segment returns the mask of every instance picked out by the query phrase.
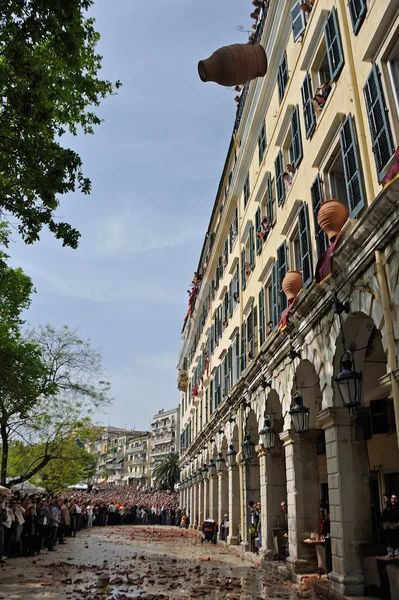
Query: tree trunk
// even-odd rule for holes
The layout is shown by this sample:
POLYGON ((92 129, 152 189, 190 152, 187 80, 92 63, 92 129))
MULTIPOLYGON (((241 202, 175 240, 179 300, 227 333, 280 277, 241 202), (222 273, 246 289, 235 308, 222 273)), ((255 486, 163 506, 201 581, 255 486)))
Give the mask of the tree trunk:
POLYGON ((1 472, 0 483, 1 485, 6 486, 7 470, 8 465, 9 443, 8 437, 7 428, 6 424, 2 423, 0 425, 0 429, 2 444, 1 472))

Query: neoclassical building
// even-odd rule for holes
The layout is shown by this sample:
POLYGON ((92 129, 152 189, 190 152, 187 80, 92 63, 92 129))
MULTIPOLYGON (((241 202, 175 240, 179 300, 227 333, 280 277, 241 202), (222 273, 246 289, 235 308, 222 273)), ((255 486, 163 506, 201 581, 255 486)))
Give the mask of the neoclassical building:
POLYGON ((181 502, 189 511, 193 528, 209 516, 221 522, 228 514, 228 542, 250 549, 250 500, 262 503, 262 555, 266 560, 275 558, 284 542, 286 566, 295 575, 317 571, 317 545, 308 542, 320 529, 320 506, 328 507, 330 522, 326 567, 330 589, 340 595, 362 595, 369 584, 371 570, 364 567, 386 540, 380 526, 384 494, 399 494, 399 365, 399 178, 399 3, 395 0, 318 0, 301 9, 301 2, 258 1, 256 31, 249 42, 262 45, 267 57, 267 73, 239 87, 237 114, 218 191, 193 282, 189 308, 184 321, 178 379, 180 406, 181 502))

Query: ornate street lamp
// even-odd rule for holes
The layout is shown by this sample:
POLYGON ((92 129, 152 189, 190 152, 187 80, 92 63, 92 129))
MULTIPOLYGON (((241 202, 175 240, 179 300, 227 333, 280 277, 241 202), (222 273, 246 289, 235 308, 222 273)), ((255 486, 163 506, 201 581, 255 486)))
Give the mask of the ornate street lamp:
POLYGON ((198 471, 197 470, 196 479, 196 483, 200 483, 202 480, 202 471, 200 467, 198 471))
POLYGON ((303 398, 299 390, 297 390, 294 395, 294 406, 290 409, 289 413, 291 417, 295 433, 296 431, 299 435, 302 440, 309 429, 309 408, 305 407, 303 403, 303 398))
POLYGON ((201 469, 202 479, 204 480, 208 478, 208 468, 206 464, 204 464, 202 470, 201 469))
POLYGON ((249 431, 246 431, 243 443, 242 444, 243 457, 246 462, 247 462, 251 461, 254 457, 255 453, 255 445, 251 438, 249 431))
POLYGON ((276 439, 276 433, 275 429, 271 425, 270 416, 265 412, 264 419, 264 427, 260 430, 259 434, 261 442, 269 454, 270 450, 274 448, 276 439))
POLYGON ((216 475, 217 470, 217 466, 212 458, 210 461, 208 465, 208 478, 210 479, 216 475))
POLYGON ((356 407, 361 404, 362 392, 362 373, 355 370, 355 365, 353 355, 349 350, 345 350, 340 359, 340 373, 334 377, 334 380, 340 393, 343 404, 352 415, 355 411, 356 407))
POLYGON ((224 470, 225 462, 226 462, 221 452, 218 455, 218 457, 215 462, 216 462, 216 469, 217 473, 222 473, 224 470))
POLYGON ((236 457, 237 453, 234 449, 233 445, 231 444, 229 447, 229 449, 226 455, 226 458, 228 467, 234 467, 236 464, 236 457))

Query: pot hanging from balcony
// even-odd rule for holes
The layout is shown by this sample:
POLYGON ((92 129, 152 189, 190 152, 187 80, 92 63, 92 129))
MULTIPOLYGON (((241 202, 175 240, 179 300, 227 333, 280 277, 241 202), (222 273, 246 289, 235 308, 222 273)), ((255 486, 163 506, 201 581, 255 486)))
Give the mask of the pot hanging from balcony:
POLYGON ((349 212, 347 207, 336 199, 328 199, 321 204, 318 214, 318 223, 321 228, 328 237, 330 241, 339 233, 349 217, 349 212))
POLYGON ((282 288, 289 302, 294 300, 297 295, 303 286, 302 273, 299 271, 293 270, 287 272, 282 282, 282 288))
POLYGON ((234 44, 232 45, 223 47, 214 52, 208 59, 203 60, 198 63, 198 71, 200 78, 203 82, 212 81, 224 86, 231 86, 243 84, 256 78, 265 76, 267 69, 267 60, 264 48, 259 44, 234 44))

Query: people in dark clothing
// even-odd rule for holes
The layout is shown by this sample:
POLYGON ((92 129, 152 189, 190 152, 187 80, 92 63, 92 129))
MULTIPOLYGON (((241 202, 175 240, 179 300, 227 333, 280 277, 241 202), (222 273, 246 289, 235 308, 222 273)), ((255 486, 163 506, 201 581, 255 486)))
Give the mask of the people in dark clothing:
POLYGON ((28 556, 34 556, 37 546, 37 527, 35 511, 35 507, 31 506, 29 509, 28 514, 25 518, 25 521, 23 525, 23 544, 24 554, 28 556))

